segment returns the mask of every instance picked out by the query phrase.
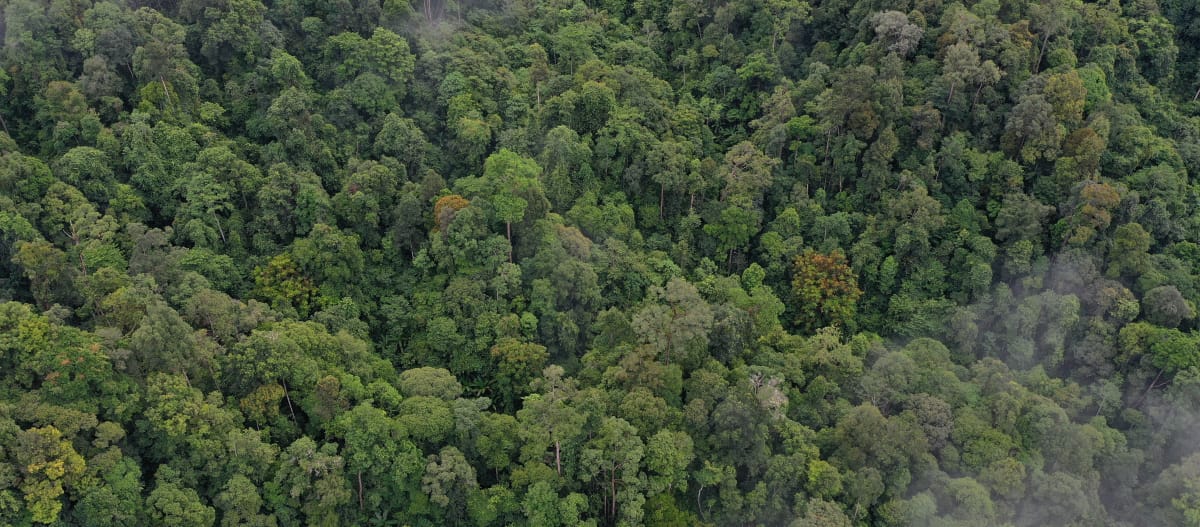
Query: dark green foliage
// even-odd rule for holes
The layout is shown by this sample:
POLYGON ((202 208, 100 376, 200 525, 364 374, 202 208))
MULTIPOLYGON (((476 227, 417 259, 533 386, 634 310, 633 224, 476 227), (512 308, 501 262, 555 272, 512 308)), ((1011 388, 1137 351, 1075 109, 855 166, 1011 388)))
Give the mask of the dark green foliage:
POLYGON ((0 525, 222 526, 345 525, 612 526, 1199 525, 1200 303, 1200 101, 1200 13, 1192 2, 791 0, 530 2, 308 0, 0 1, 0 525))

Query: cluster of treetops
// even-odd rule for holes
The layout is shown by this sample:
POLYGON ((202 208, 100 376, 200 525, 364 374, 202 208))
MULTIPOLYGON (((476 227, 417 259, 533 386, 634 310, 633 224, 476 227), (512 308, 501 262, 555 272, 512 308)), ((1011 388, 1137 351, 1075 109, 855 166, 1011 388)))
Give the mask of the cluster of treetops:
POLYGON ((1200 6, 1191 0, 481 0, 0 0, 0 525, 336 526, 1200 526, 1200 185, 1200 6))

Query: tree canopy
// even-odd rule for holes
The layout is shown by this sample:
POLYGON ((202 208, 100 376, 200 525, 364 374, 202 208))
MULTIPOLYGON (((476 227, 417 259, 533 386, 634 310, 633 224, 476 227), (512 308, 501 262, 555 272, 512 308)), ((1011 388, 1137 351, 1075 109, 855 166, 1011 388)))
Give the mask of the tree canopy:
POLYGON ((0 525, 375 526, 1200 526, 1200 207, 1200 10, 1193 1, 968 0, 448 1, 361 0, 0 0, 0 525))

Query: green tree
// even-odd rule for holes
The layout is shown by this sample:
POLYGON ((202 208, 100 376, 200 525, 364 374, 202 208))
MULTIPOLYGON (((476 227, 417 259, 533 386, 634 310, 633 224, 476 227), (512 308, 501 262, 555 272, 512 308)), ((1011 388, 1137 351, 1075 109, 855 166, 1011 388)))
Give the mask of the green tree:
POLYGON ((530 203, 527 197, 531 192, 541 198, 542 190, 538 178, 543 170, 535 162, 506 149, 502 149, 485 160, 482 177, 459 181, 458 185, 463 188, 468 196, 482 196, 489 200, 493 207, 497 219, 504 222, 506 234, 510 246, 509 261, 513 261, 511 246, 513 242, 512 225, 525 219, 525 215, 530 203))
POLYGON ((760 231, 761 212, 753 208, 749 207, 747 203, 735 203, 721 210, 719 216, 715 222, 704 224, 704 232, 716 240, 719 252, 727 255, 727 271, 733 271, 733 258, 735 251, 748 245, 752 237, 760 231))
POLYGON ((213 502, 221 512, 221 526, 271 527, 277 524, 274 515, 261 514, 264 502, 259 488, 249 479, 242 475, 234 475, 225 485, 220 492, 214 497, 213 502))
POLYGON ((791 523, 789 527, 846 527, 852 524, 851 518, 847 517, 844 510, 835 503, 818 498, 810 498, 805 505, 804 515, 791 523))
POLYGON ((73 513, 78 520, 88 524, 109 527, 130 527, 144 523, 143 508, 143 493, 140 468, 132 458, 124 457, 101 475, 104 484, 93 487, 85 492, 75 505, 73 513))
POLYGON ((592 149, 582 141, 577 131, 565 126, 558 126, 547 132, 538 162, 544 169, 541 175, 547 196, 556 211, 568 211, 578 196, 595 185, 594 177, 591 166, 592 160, 592 149))
POLYGON ((442 368, 421 367, 404 371, 399 376, 397 386, 404 395, 409 397, 418 396, 426 396, 437 397, 450 402, 463 394, 463 387, 450 372, 442 368))
POLYGON ((13 262, 25 269, 24 273, 30 281, 31 292, 38 305, 44 309, 48 308, 60 298, 69 298, 63 287, 74 273, 68 262, 67 255, 53 245, 43 240, 18 242, 13 262))
POLYGON ((329 443, 319 446, 309 437, 302 437, 291 444, 281 455, 281 460, 273 480, 267 485, 268 499, 282 523, 305 523, 309 525, 330 526, 339 524, 338 509, 350 502, 352 496, 344 470, 345 460, 337 454, 337 445, 329 443))
POLYGON ((438 455, 429 457, 422 480, 422 488, 430 497, 431 501, 446 510, 446 519, 451 522, 460 522, 466 519, 466 504, 471 494, 478 490, 474 469, 460 451, 454 447, 448 446, 441 449, 438 455))
POLYGON ((35 523, 52 524, 59 522, 63 507, 63 497, 67 489, 72 488, 85 473, 85 460, 75 450, 68 439, 53 425, 21 431, 15 436, 15 460, 21 475, 20 489, 24 495, 25 501, 35 523))
POLYGON ((526 460, 542 460, 548 449, 552 448, 555 470, 560 477, 563 473, 563 452, 564 444, 571 445, 582 433, 587 416, 571 405, 570 398, 575 392, 575 385, 571 380, 563 378, 564 372, 561 367, 552 365, 543 370, 542 393, 536 393, 525 398, 523 406, 517 413, 517 418, 521 425, 521 436, 525 444, 522 450, 522 458, 526 460))
POLYGON ((633 427, 621 418, 605 417, 601 423, 596 436, 585 444, 581 453, 581 464, 586 470, 585 479, 598 481, 605 490, 602 502, 603 515, 619 525, 638 525, 642 520, 644 512, 642 508, 645 498, 641 493, 641 480, 638 476, 645 451, 643 442, 633 427))
POLYGON ((688 478, 687 469, 694 459, 695 454, 693 439, 684 431, 673 431, 664 429, 659 431, 646 441, 645 462, 646 468, 650 473, 648 494, 656 494, 673 491, 677 488, 682 491, 686 486, 688 478))
POLYGON ((651 347, 655 355, 662 354, 666 363, 670 365, 672 350, 680 360, 691 360, 695 354, 704 352, 708 345, 708 334, 713 324, 713 316, 711 308, 701 296, 695 286, 680 278, 671 278, 664 287, 652 287, 647 293, 647 304, 635 314, 632 320, 632 327, 642 343, 651 347))
POLYGON ((1167 285, 1153 288, 1146 292, 1142 300, 1143 314, 1147 321, 1153 324, 1169 328, 1177 327, 1183 321, 1195 317, 1195 310, 1191 303, 1184 298, 1175 286, 1167 285))
POLYGON ((230 244, 233 233, 229 229, 229 217, 234 209, 229 190, 209 174, 201 173, 192 177, 185 188, 185 205, 178 210, 175 221, 178 226, 177 235, 182 241, 190 242, 196 246, 217 249, 230 244))
POLYGON ((216 521, 216 510, 204 504, 196 490, 185 486, 180 473, 168 466, 161 466, 155 476, 155 487, 147 497, 147 507, 151 523, 155 525, 180 525, 213 526, 216 521))
POLYGON ((290 254, 284 253, 271 258, 265 267, 255 268, 254 273, 255 286, 252 292, 253 296, 265 301, 275 309, 291 308, 301 315, 307 315, 316 305, 317 289, 312 279, 301 272, 290 254))
POLYGON ((193 330, 173 308, 161 301, 148 303, 142 322, 130 336, 130 347, 133 354, 131 364, 133 371, 145 373, 160 371, 184 375, 200 380, 210 374, 213 366, 212 357, 205 357, 193 335, 193 330))
POLYGON ((364 270, 364 258, 358 235, 346 233, 330 225, 315 224, 308 236, 298 239, 294 242, 290 252, 297 268, 307 276, 313 277, 315 284, 324 297, 339 298, 346 296, 356 297, 358 293, 358 278, 364 270))
POLYGON ((514 408, 518 398, 528 392, 530 383, 544 367, 548 356, 545 346, 534 343, 527 343, 509 337, 499 339, 491 349, 491 355, 498 361, 497 380, 499 395, 507 408, 514 408))
POLYGON ((1014 156, 1019 156, 1025 163, 1032 163, 1040 159, 1052 161, 1058 156, 1060 145, 1066 134, 1065 129, 1056 118, 1055 107, 1040 94, 1033 94, 1022 98, 1012 110, 1006 123, 1005 132, 1002 141, 1007 151, 1014 156))

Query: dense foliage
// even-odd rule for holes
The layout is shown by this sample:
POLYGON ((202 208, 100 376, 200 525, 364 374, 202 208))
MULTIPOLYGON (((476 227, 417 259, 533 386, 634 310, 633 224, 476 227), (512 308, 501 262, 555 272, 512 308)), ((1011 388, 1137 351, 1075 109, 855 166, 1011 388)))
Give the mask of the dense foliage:
POLYGON ((1200 8, 1191 0, 477 0, 0 0, 0 525, 223 526, 331 525, 622 526, 1200 526, 1200 184, 1200 8))

